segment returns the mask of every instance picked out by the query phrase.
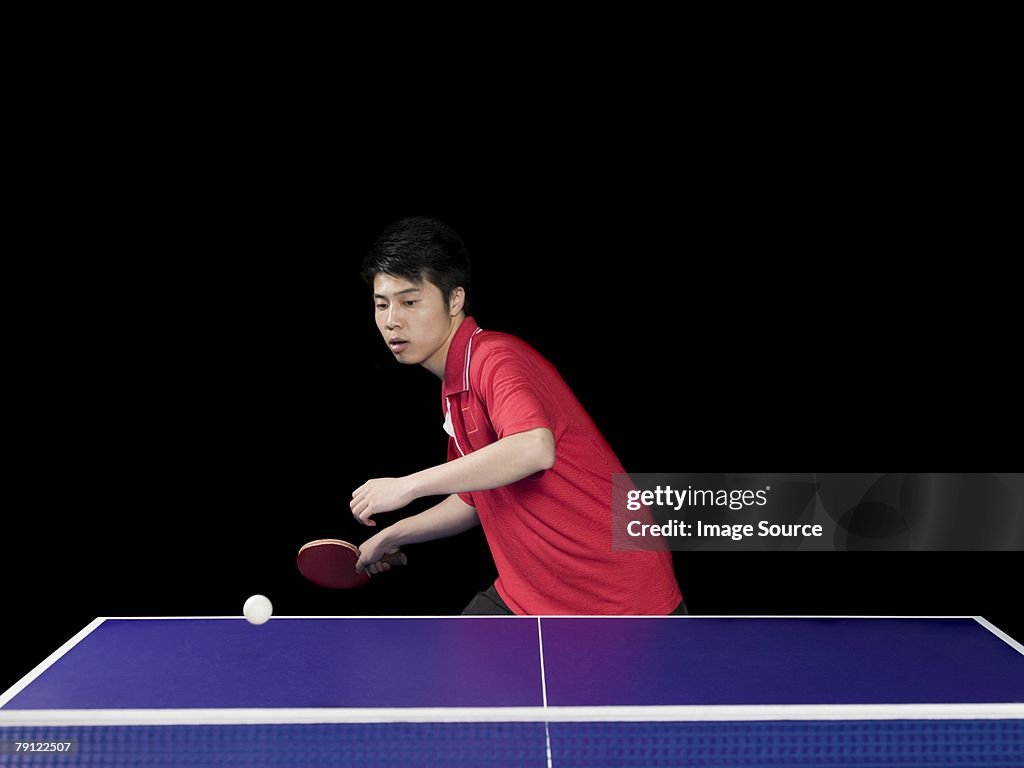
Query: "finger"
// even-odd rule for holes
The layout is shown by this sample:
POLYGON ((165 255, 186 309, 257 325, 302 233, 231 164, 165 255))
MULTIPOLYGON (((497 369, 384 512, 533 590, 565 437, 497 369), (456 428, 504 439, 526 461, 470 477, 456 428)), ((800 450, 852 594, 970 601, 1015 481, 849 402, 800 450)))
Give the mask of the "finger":
POLYGON ((361 524, 369 526, 376 524, 371 518, 374 513, 368 506, 355 515, 356 518, 361 524))
POLYGON ((354 495, 350 504, 350 508, 357 509, 370 503, 372 497, 369 490, 364 490, 354 495))
POLYGON ((370 491, 370 482, 367 482, 360 486, 360 487, 353 491, 350 506, 356 506, 361 500, 365 500, 370 491))

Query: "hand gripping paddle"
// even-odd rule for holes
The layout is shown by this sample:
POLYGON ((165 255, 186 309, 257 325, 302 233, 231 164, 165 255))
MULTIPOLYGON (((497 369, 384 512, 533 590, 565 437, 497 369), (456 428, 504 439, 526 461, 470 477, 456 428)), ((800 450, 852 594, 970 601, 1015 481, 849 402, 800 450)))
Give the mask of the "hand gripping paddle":
MULTIPOLYGON (((359 549, 353 544, 338 539, 322 539, 309 542, 301 547, 297 556, 297 568, 304 577, 318 586, 334 589, 348 589, 362 586, 370 580, 370 574, 364 571, 360 573, 355 572, 355 565, 359 556, 359 549)), ((394 566, 407 564, 406 555, 400 551, 383 556, 380 560, 394 566)))

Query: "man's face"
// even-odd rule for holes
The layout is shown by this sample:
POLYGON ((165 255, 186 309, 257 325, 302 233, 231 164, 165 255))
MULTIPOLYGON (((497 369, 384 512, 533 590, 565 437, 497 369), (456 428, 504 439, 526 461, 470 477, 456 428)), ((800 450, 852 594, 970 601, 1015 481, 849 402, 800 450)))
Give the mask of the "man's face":
POLYGON ((445 354, 454 324, 452 316, 445 306, 440 288, 428 282, 415 284, 406 279, 381 273, 375 276, 373 286, 376 324, 396 359, 403 364, 424 364, 432 370, 439 368, 442 376, 445 354))

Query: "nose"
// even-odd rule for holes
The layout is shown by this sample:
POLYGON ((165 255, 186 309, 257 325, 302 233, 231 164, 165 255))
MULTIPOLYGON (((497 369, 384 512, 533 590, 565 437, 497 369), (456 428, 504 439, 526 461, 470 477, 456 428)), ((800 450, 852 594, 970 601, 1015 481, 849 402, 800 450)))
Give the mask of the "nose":
POLYGON ((398 309, 399 308, 393 305, 388 310, 385 322, 387 330, 394 330, 401 327, 401 321, 398 309))

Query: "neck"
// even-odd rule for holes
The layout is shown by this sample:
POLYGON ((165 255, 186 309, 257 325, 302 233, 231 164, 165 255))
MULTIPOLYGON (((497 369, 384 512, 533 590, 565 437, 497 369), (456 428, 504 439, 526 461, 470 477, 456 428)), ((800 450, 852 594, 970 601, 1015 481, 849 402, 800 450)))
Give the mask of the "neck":
POLYGON ((444 380, 447 356, 453 338, 465 318, 465 313, 460 311, 457 315, 451 318, 450 326, 446 339, 439 349, 429 358, 422 362, 421 365, 443 381, 444 380))

